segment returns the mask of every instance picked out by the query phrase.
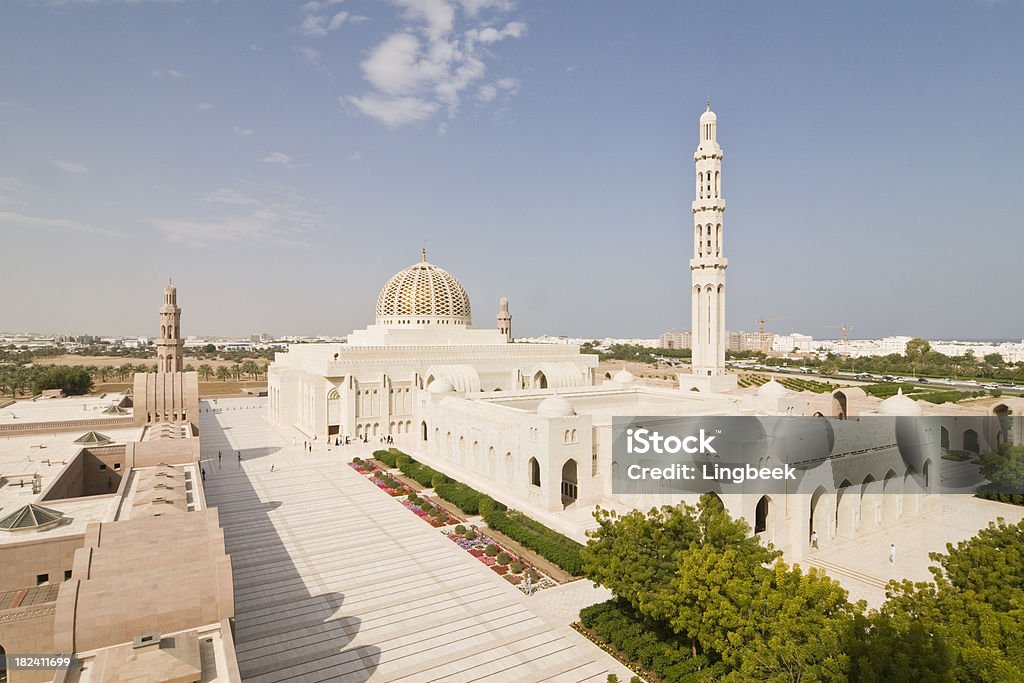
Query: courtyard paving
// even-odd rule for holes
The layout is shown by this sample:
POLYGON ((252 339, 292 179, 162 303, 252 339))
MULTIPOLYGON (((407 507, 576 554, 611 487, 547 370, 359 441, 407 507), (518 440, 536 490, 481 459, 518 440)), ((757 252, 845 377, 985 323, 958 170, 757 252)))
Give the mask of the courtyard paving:
POLYGON ((236 647, 240 669, 245 681, 565 681, 604 682, 609 672, 629 681, 630 672, 567 626, 581 606, 605 599, 606 593, 580 581, 526 596, 346 466, 353 455, 367 455, 377 444, 331 448, 320 442, 312 453, 304 452, 300 434, 294 447, 291 434, 277 431, 263 419, 263 399, 220 399, 217 405, 203 402, 201 427, 208 504, 218 507, 233 567, 236 608, 236 647))

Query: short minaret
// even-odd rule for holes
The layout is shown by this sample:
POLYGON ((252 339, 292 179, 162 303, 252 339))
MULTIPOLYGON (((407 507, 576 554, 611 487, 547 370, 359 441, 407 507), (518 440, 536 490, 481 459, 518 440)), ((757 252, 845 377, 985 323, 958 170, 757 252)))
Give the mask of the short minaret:
POLYGON ((183 357, 183 340, 180 336, 180 321, 181 309, 177 306, 176 297, 176 289, 169 278, 168 283, 164 290, 163 304, 160 309, 161 329, 159 338, 156 342, 157 352, 157 373, 182 372, 184 368, 183 357))
POLYGON ((506 341, 511 343, 513 340, 511 326, 512 317, 509 311, 509 301, 507 297, 501 296, 499 304, 499 311, 497 315, 497 327, 499 332, 505 335, 506 341))
POLYGON ((725 287, 727 260, 724 256, 723 239, 723 228, 725 204, 722 194, 721 170, 723 153, 717 141, 717 115, 711 111, 709 99, 706 108, 699 121, 699 144, 694 155, 696 188, 695 199, 692 204, 694 249, 690 262, 691 282, 692 377, 687 379, 680 375, 681 387, 718 391, 735 386, 735 376, 726 374, 725 356, 728 340, 725 330, 725 287))

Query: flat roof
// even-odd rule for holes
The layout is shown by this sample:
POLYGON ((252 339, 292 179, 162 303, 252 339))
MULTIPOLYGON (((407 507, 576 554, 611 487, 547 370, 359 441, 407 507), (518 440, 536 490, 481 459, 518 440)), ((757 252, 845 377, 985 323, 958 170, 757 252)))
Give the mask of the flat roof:
POLYGON ((115 416, 101 412, 106 408, 120 402, 126 394, 119 392, 100 395, 93 395, 58 398, 23 399, 0 409, 0 424, 22 424, 34 422, 46 422, 67 420, 108 419, 115 416))
MULTIPOLYGON (((0 476, 6 479, 0 487, 0 517, 30 503, 35 503, 64 512, 67 521, 49 530, 20 532, 0 532, 0 545, 82 533, 89 522, 111 520, 116 509, 117 495, 107 495, 68 500, 40 501, 42 493, 54 481, 83 446, 74 442, 82 433, 77 431, 52 434, 37 434, 0 437, 0 476), (42 486, 40 493, 33 493, 32 482, 33 474, 39 474, 42 486)), ((121 444, 138 437, 141 428, 133 427, 129 429, 106 429, 102 431, 113 439, 112 444, 121 444)))

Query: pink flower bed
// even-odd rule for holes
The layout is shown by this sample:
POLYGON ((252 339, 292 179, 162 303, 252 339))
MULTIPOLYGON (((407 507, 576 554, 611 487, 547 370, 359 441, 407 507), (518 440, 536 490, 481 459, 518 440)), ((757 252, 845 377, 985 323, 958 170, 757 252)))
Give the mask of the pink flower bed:
POLYGON ((379 471, 377 467, 370 463, 365 461, 360 463, 349 463, 349 466, 361 474, 370 474, 376 471, 379 471))
MULTIPOLYGON (((434 516, 434 510, 426 511, 422 509, 421 505, 407 500, 403 502, 404 506, 422 519, 437 528, 459 523, 461 520, 454 516, 446 512, 443 521, 434 516)), ((427 499, 425 500, 433 505, 437 505, 427 499)))
MULTIPOLYGON (((446 532, 449 538, 463 549, 514 585, 521 585, 525 580, 526 572, 534 570, 529 564, 497 543, 491 538, 481 532, 475 527, 471 527, 475 538, 466 538, 466 535, 454 532, 446 532), (509 555, 510 561, 504 565, 497 563, 497 556, 503 553, 509 555), (486 548, 492 545, 499 551, 493 556, 487 555, 486 548), (512 564, 519 562, 523 570, 517 573, 512 573, 512 564)), ((543 587, 555 584, 549 579, 543 576, 543 581, 548 582, 543 587)), ((535 587, 541 587, 540 583, 535 583, 535 587)))

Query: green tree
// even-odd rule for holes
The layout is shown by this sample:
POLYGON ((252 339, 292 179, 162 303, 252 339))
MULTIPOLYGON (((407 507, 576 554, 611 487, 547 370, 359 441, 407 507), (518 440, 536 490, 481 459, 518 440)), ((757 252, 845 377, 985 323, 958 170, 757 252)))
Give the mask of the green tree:
POLYGON ((208 343, 201 348, 205 354, 212 354, 216 353, 216 347, 213 343, 208 343))
POLYGON ((923 359, 927 353, 931 350, 930 343, 920 338, 915 337, 906 343, 905 352, 906 358, 911 361, 919 361, 923 359))
POLYGON ((254 360, 248 359, 241 364, 240 371, 241 374, 249 375, 254 380, 258 377, 260 369, 259 365, 254 360))
POLYGON ((204 363, 199 366, 197 370, 201 378, 205 381, 209 381, 212 376, 213 376, 214 372, 212 368, 209 364, 204 363))
POLYGON ((723 660, 733 671, 724 681, 831 681, 839 683, 848 681, 849 659, 845 652, 845 646, 856 616, 863 610, 863 604, 853 605, 848 601, 847 592, 835 581, 813 568, 806 574, 797 566, 778 561, 770 571, 757 571, 759 581, 737 628, 726 634, 726 644, 722 649, 723 660))
POLYGON ((228 381, 231 377, 231 370, 226 366, 222 365, 217 368, 216 373, 216 378, 220 381, 228 381))
POLYGON ((44 390, 53 389, 61 389, 66 395, 80 395, 88 393, 93 387, 93 378, 84 367, 78 367, 50 365, 40 369, 33 379, 33 393, 39 393, 44 390))

